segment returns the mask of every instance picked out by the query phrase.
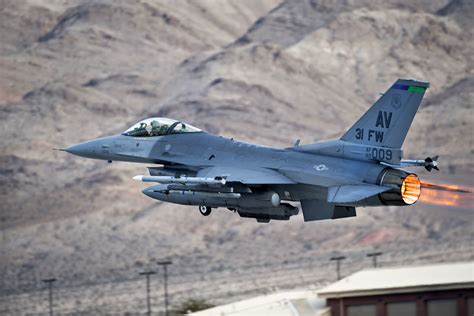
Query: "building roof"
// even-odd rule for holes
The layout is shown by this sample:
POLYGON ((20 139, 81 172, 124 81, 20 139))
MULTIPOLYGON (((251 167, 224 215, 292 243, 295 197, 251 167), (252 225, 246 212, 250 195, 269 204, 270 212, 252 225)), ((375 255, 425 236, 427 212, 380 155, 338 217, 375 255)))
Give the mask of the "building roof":
POLYGON ((331 298, 378 295, 386 294, 407 293, 468 288, 474 288, 474 262, 464 262, 460 263, 454 263, 407 267, 380 268, 360 271, 349 276, 318 291, 318 296, 326 298, 331 298))
POLYGON ((227 315, 236 316, 251 316, 270 315, 274 316, 315 315, 329 315, 329 309, 326 305, 325 300, 318 297, 315 290, 298 290, 296 291, 290 291, 274 293, 255 297, 224 305, 193 313, 190 315, 197 316, 223 316, 227 315))

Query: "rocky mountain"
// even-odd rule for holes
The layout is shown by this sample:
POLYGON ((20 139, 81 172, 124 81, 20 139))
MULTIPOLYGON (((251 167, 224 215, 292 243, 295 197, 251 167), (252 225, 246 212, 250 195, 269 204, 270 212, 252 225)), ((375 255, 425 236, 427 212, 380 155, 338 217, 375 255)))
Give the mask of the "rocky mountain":
MULTIPOLYGON (((473 259, 473 195, 429 193, 413 207, 361 209, 357 218, 304 224, 300 215, 288 222, 273 222, 265 226, 223 210, 203 219, 195 209, 154 202, 140 193, 142 187, 130 178, 145 171, 145 165, 91 161, 52 150, 78 142, 123 131, 133 123, 148 116, 163 116, 181 119, 210 132, 270 146, 288 147, 299 137, 303 144, 340 136, 397 78, 415 78, 432 83, 404 145, 405 157, 418 158, 440 154, 442 171, 436 175, 419 172, 421 177, 437 183, 455 183, 472 189, 473 155, 473 4, 463 0, 369 1, 264 0, 226 1, 90 1, 0 0, 0 115, 2 138, 0 142, 0 314, 39 314, 47 310, 41 279, 52 276, 58 279, 57 307, 64 313, 102 314, 144 310, 143 281, 137 273, 162 258, 173 258, 170 287, 173 303, 191 297, 203 297, 217 304, 282 287, 317 286, 333 280, 329 257, 338 252, 348 256, 346 273, 368 266, 365 253, 375 248, 384 250, 383 265, 473 259)), ((161 284, 157 278, 153 295, 155 305, 161 304, 161 284)))

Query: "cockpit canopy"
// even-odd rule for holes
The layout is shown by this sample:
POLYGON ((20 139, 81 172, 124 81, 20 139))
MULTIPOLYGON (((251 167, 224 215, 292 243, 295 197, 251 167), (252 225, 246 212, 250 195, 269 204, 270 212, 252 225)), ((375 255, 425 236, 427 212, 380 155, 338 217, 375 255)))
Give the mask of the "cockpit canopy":
POLYGON ((150 118, 141 121, 137 123, 121 134, 126 135, 124 136, 142 137, 161 136, 171 134, 180 134, 185 133, 200 132, 201 130, 191 125, 182 122, 167 118, 150 118))

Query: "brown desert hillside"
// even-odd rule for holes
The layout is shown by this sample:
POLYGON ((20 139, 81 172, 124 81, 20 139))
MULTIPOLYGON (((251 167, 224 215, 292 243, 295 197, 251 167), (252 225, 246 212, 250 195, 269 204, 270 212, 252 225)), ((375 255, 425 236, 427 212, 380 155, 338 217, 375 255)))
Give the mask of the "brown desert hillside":
MULTIPOLYGON (((303 144, 340 136, 397 78, 414 78, 432 83, 404 144, 405 158, 418 158, 439 154, 441 172, 433 174, 418 170, 420 177, 436 183, 454 183, 472 188, 473 155, 474 11, 472 2, 459 0, 375 1, 258 0, 234 1, 94 1, 0 0, 0 114, 2 137, 0 141, 0 314, 14 315, 45 312, 42 278, 55 277, 59 292, 57 306, 64 313, 114 314, 143 310, 142 280, 137 273, 162 258, 172 258, 170 288, 173 304, 191 297, 203 297, 217 304, 280 288, 320 285, 333 279, 333 268, 327 261, 337 252, 348 256, 346 274, 366 266, 365 252, 383 248, 382 265, 474 259, 473 195, 440 196, 432 193, 411 208, 390 207, 358 210, 358 218, 304 224, 300 215, 287 222, 258 223, 221 209, 204 219, 195 208, 166 204, 146 198, 132 176, 146 172, 146 165, 86 160, 53 150, 93 138, 121 132, 137 121, 150 116, 164 116, 184 120, 209 132, 269 146, 288 147, 300 138, 303 144)), ((157 303, 161 299, 158 290, 154 294, 157 303)))

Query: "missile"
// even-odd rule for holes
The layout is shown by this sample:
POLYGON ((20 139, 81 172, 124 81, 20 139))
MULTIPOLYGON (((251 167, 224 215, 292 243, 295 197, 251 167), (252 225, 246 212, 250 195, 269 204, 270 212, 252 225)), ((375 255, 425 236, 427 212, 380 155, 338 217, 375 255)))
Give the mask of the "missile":
POLYGON ((211 192, 201 191, 179 190, 165 190, 161 191, 154 189, 150 189, 148 188, 144 190, 144 193, 160 193, 165 194, 169 196, 176 196, 188 202, 189 198, 195 197, 199 199, 209 198, 224 199, 237 199, 241 198, 241 193, 231 193, 211 192))
POLYGON ((225 185, 226 183, 226 179, 222 177, 209 178, 203 177, 184 177, 162 176, 152 176, 138 175, 133 178, 134 180, 144 182, 170 183, 177 183, 188 184, 192 183, 197 184, 204 184, 225 185))
MULTIPOLYGON (((420 166, 424 166, 427 171, 431 172, 433 169, 439 171, 438 164, 439 155, 436 156, 432 157, 427 157, 426 159, 422 160, 404 160, 406 159, 401 160, 400 165, 401 167, 420 166)), ((393 165, 382 163, 382 164, 390 166, 394 166, 393 165)))

